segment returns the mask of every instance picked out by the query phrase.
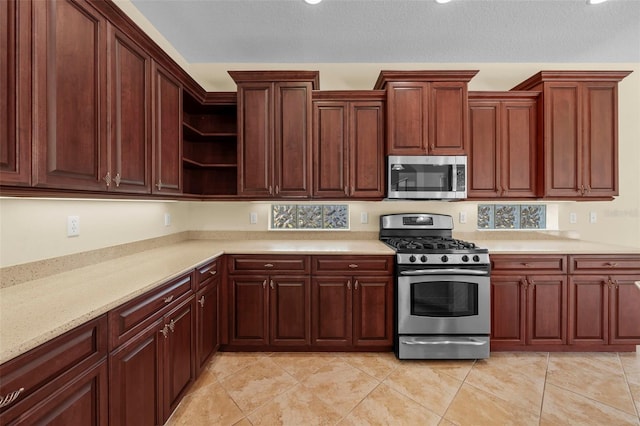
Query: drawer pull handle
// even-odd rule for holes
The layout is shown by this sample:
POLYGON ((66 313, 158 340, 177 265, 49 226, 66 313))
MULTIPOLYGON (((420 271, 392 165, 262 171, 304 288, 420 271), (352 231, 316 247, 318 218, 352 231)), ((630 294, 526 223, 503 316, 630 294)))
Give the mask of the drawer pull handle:
POLYGON ((354 286, 355 290, 358 290, 359 284, 358 280, 355 280, 355 282, 354 286))
POLYGON ((163 299, 164 301, 164 303, 169 303, 173 300, 174 296, 172 295, 169 296, 163 299))
POLYGON ((270 280, 270 285, 271 289, 275 289, 274 282, 273 280, 270 280))
POLYGON ((204 307, 205 297, 206 296, 202 296, 198 301, 198 303, 202 306, 200 307, 204 307))
POLYGON ((607 262, 605 265, 612 268, 617 266, 617 263, 615 262, 607 262))
POLYGON ((263 289, 265 289, 267 284, 267 280, 265 279, 262 286, 263 286, 263 289))
POLYGON ((263 266, 266 268, 273 268, 274 266, 273 264, 269 263, 268 263, 263 266))
POLYGON ((24 390, 24 388, 21 388, 8 394, 3 397, 0 397, 0 408, 7 406, 17 400, 20 395, 24 390))
POLYGON ((358 268, 358 264, 349 264, 349 268, 354 269, 358 268))
POLYGON ((168 326, 165 324, 161 331, 161 332, 166 340, 167 337, 168 339, 168 326))
POLYGON ((217 270, 211 270, 208 272, 212 275, 216 275, 217 274, 217 270))
POLYGON ((172 319, 169 324, 168 326, 171 332, 175 332, 175 323, 173 319, 172 319))
POLYGON ((347 289, 350 290, 351 290, 351 280, 348 280, 347 285, 347 289))
POLYGON ((528 263, 524 262, 523 262, 522 263, 523 266, 528 268, 532 266, 528 263))

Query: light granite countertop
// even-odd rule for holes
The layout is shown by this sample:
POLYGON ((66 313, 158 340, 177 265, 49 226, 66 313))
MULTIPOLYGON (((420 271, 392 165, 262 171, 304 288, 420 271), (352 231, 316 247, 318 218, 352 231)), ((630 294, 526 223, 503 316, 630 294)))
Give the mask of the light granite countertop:
POLYGON ((240 241, 218 240, 189 240, 129 255, 0 289, 0 363, 7 361, 80 325, 171 279, 191 270, 207 261, 224 254, 323 254, 392 255, 394 251, 377 240, 246 240, 240 241))
MULTIPOLYGON (((393 250, 377 240, 204 240, 183 241, 102 262, 10 286, 0 289, 0 363, 7 361, 80 325, 107 312, 133 298, 222 254, 294 254, 389 255, 394 254, 393 250)), ((535 253, 581 254, 615 254, 640 253, 640 248, 616 246, 577 240, 548 239, 540 240, 518 240, 472 239, 480 247, 488 248, 491 254, 535 253)))

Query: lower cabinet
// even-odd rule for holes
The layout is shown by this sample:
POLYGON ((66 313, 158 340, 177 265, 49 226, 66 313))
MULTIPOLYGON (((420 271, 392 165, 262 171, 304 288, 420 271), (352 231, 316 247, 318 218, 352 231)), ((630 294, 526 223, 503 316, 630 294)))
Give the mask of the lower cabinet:
MULTIPOLYGON (((173 280, 153 291, 135 299, 110 312, 111 327, 120 326, 117 330, 123 330, 122 323, 131 323, 130 330, 136 330, 142 325, 146 326, 143 330, 128 338, 111 352, 109 365, 110 425, 161 425, 166 421, 179 402, 189 385, 195 380, 196 368, 195 297, 191 291, 184 292, 185 285, 190 287, 191 273, 173 280), (149 311, 147 307, 157 302, 163 303, 155 310, 149 311)), ((118 337, 112 329, 112 342, 119 342, 118 337)))
POLYGON ((64 425, 108 425, 108 396, 107 349, 107 320, 105 315, 80 326, 0 366, 0 424, 5 425, 59 424, 64 425))
POLYGON ((196 368, 198 373, 204 368, 207 362, 220 346, 220 339, 219 326, 220 320, 219 316, 220 290, 220 286, 221 278, 218 276, 200 285, 199 289, 196 295, 196 332, 197 336, 196 347, 196 368))

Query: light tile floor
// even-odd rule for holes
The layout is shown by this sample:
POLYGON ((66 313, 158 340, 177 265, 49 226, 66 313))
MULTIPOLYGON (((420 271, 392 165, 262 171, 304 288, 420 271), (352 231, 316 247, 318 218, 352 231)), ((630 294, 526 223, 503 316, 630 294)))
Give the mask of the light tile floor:
POLYGON ((392 353, 238 353, 222 352, 215 355, 166 424, 175 425, 447 425, 640 425, 640 353, 518 353, 494 352, 489 359, 474 361, 398 361, 392 353))

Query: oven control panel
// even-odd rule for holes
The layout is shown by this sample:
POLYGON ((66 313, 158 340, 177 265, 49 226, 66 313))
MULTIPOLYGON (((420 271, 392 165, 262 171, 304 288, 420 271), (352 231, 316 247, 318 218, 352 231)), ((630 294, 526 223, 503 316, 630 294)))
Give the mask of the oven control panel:
POLYGON ((409 265, 413 264, 418 265, 484 265, 489 264, 489 253, 433 253, 427 254, 413 253, 397 253, 397 263, 400 265, 409 265))

